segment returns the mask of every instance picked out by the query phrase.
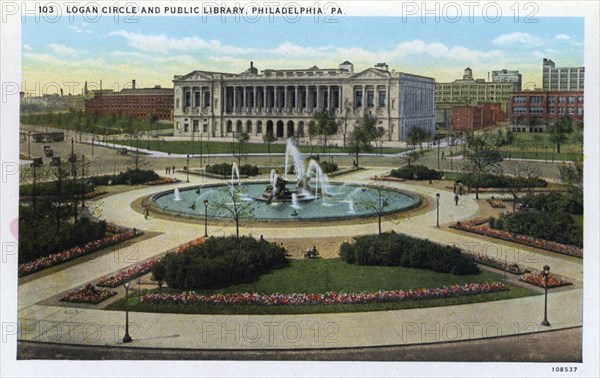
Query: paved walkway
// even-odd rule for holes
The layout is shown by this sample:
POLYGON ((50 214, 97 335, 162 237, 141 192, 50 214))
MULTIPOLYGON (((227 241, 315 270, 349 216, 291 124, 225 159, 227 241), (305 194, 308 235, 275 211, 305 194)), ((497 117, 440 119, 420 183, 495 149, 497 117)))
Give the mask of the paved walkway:
MULTIPOLYGON (((262 349, 330 348, 409 344, 472 339, 539 331, 544 299, 538 296, 510 300, 434 308, 358 313, 289 315, 189 315, 138 313, 130 314, 133 346, 150 347, 223 349, 262 349)), ((90 210, 101 218, 120 224, 162 234, 28 282, 19 285, 19 339, 80 344, 119 345, 123 332, 124 314, 120 312, 40 305, 40 301, 130 265, 135 262, 158 254, 203 234, 203 228, 194 223, 183 223, 151 217, 147 220, 131 208, 131 203, 138 198, 163 190, 187 187, 188 183, 152 187, 116 194, 91 203, 90 210)), ((436 209, 407 218, 400 216, 383 223, 383 228, 491 255, 538 270, 545 264, 551 265, 553 271, 581 283, 583 269, 581 260, 485 239, 449 230, 443 225, 460 220, 470 218, 477 214, 479 205, 472 195, 462 196, 459 206, 454 206, 453 192, 439 189, 435 185, 383 182, 384 185, 415 192, 435 202, 434 194, 440 192, 440 229, 435 227, 436 209)), ((262 234, 266 239, 305 238, 313 240, 325 239, 331 236, 351 236, 376 232, 377 224, 371 221, 352 225, 320 224, 316 227, 296 227, 292 224, 273 227, 241 227, 241 234, 262 234)), ((575 284, 570 290, 552 291, 549 295, 550 330, 582 325, 582 288, 575 284)), ((387 169, 374 167, 339 178, 348 182, 371 183, 370 177, 384 173, 387 169)), ((209 225, 209 235, 233 234, 233 225, 209 225)), ((203 177, 191 176, 189 186, 218 182, 203 177)), ((185 175, 174 175, 185 182, 185 175)))

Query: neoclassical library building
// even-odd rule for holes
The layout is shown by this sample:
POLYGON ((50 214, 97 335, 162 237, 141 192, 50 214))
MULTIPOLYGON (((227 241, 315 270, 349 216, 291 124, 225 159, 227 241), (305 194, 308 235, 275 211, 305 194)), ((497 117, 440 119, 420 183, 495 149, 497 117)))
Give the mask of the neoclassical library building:
POLYGON ((340 124, 340 134, 331 139, 342 138, 342 129, 349 135, 366 113, 376 117, 378 127, 384 130, 383 141, 404 141, 411 128, 419 127, 431 133, 435 133, 435 79, 390 70, 385 62, 355 73, 353 64, 346 61, 336 68, 324 69, 316 66, 306 69, 266 69, 259 72, 252 62, 247 70, 239 74, 196 70, 185 75, 174 77, 174 135, 184 137, 202 136, 206 139, 221 137, 232 137, 247 132, 252 140, 260 140, 267 132, 279 139, 295 138, 300 139, 308 137, 308 127, 316 112, 329 111, 340 124))

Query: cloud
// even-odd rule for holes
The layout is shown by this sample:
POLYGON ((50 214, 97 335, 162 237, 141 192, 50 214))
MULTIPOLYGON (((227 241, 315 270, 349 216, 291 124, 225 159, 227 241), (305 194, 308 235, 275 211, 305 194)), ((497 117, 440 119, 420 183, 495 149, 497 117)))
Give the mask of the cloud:
POLYGON ((172 38, 168 37, 164 34, 159 34, 153 35, 134 32, 129 32, 123 29, 110 33, 109 36, 120 36, 126 39, 128 45, 134 48, 148 52, 163 53, 167 53, 174 50, 179 51, 189 51, 206 50, 217 51, 222 54, 242 54, 254 52, 254 48, 244 48, 226 45, 217 40, 212 40, 208 41, 198 37, 192 37, 172 38))
POLYGON ((48 45, 54 52, 60 55, 72 55, 76 54, 76 50, 72 48, 68 47, 64 45, 52 43, 48 45))
POLYGON ((23 50, 30 51, 34 49, 30 46, 31 45, 26 44, 23 45, 23 50))
POLYGON ((571 38, 571 37, 565 34, 557 34, 555 37, 555 39, 560 40, 570 40, 571 38))
POLYGON ((77 33, 84 33, 91 34, 92 32, 90 30, 78 27, 79 26, 67 26, 71 29, 77 33))
POLYGON ((527 33, 519 32, 515 32, 508 34, 503 34, 495 38, 493 42, 496 45, 524 44, 527 45, 535 45, 539 44, 540 40, 539 38, 533 35, 527 33))

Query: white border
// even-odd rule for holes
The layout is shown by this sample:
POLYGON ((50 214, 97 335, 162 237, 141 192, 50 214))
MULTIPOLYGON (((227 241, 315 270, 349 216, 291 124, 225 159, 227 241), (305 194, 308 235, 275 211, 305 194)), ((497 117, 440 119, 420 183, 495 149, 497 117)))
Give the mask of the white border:
MULTIPOLYGON (((578 366, 578 372, 568 376, 598 376, 599 334, 598 300, 599 280, 598 240, 600 183, 598 170, 600 142, 598 108, 600 103, 598 74, 599 62, 599 4, 595 1, 538 1, 529 3, 538 6, 537 17, 562 16, 585 17, 585 66, 586 70, 585 109, 585 249, 588 253, 584 265, 584 305, 583 364, 529 363, 484 363, 378 362, 361 363, 351 362, 227 362, 217 361, 169 362, 145 361, 137 362, 115 361, 16 361, 16 338, 8 337, 0 343, 0 376, 159 376, 163 375, 192 376, 437 376, 537 376, 544 377, 556 375, 549 370, 553 366, 578 366)), ((21 83, 21 26, 19 17, 8 17, 0 23, 1 39, 1 66, 2 100, 0 104, 0 154, 2 165, 2 176, 0 204, 0 239, 4 245, 15 241, 9 230, 11 221, 16 218, 17 205, 18 175, 6 175, 18 160, 18 139, 19 95, 7 95, 7 82, 21 83)), ((0 323, 16 322, 16 259, 1 264, 0 323)), ((337 1, 347 15, 360 16, 401 16, 408 2, 381 1, 373 2, 349 2, 337 1)), ((517 1, 497 1, 493 2, 476 2, 482 6, 486 4, 496 4, 506 9, 517 1)), ((437 3, 441 7, 453 2, 431 2, 427 4, 432 7, 437 3)), ((156 1, 136 2, 139 5, 157 5, 156 1)), ((178 1, 167 5, 186 5, 190 2, 178 1)), ((2 17, 6 16, 4 7, 11 2, 2 2, 2 17)), ((467 8, 463 8, 463 15, 468 15, 467 8)), ((23 2, 13 2, 18 7, 23 2)), ((423 2, 415 1, 418 6, 423 2)), ((117 1, 108 1, 112 5, 117 1)))

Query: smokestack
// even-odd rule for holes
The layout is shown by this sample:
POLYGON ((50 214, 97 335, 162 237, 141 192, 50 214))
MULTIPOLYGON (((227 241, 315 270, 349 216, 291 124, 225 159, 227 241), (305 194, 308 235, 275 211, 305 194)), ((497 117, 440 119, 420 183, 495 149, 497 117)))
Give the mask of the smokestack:
POLYGON ((60 88, 60 92, 61 98, 63 95, 63 90, 64 89, 60 88))
POLYGON ((132 80, 132 89, 136 89, 136 80, 134 80, 136 79, 132 80))
POLYGON ((253 65, 253 61, 250 62, 250 66, 252 69, 253 65))

